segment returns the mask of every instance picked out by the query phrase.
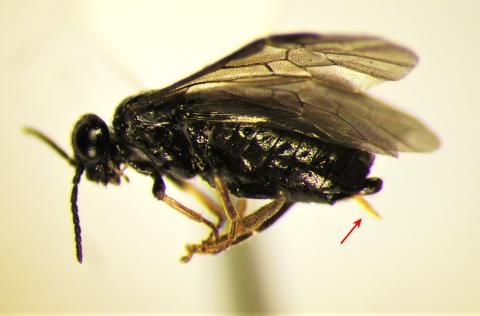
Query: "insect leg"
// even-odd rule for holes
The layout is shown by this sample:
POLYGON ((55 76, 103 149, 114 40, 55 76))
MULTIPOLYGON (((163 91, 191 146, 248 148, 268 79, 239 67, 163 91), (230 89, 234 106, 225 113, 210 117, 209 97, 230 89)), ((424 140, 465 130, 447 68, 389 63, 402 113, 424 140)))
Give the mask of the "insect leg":
POLYGON ((201 214, 194 211, 172 198, 165 194, 165 185, 161 177, 157 176, 154 180, 153 193, 156 198, 164 202, 171 207, 178 211, 184 215, 197 222, 202 223, 208 226, 211 230, 215 241, 218 237, 218 233, 216 225, 207 219, 202 216, 201 214))
POLYGON ((234 207, 231 200, 227 186, 223 179, 219 176, 215 176, 214 179, 215 186, 219 194, 226 216, 229 221, 230 225, 227 240, 226 239, 227 247, 228 248, 236 237, 237 233, 241 226, 240 222, 241 216, 234 207))
POLYGON ((282 215, 293 203, 287 203, 287 198, 285 194, 281 192, 278 197, 269 203, 258 209, 258 210, 242 219, 242 223, 244 230, 248 233, 252 233, 260 231, 268 227, 282 215), (287 208, 283 207, 288 204, 287 208), (280 213, 279 217, 276 215, 280 213))
POLYGON ((217 221, 216 228, 219 229, 222 227, 225 221, 225 215, 223 210, 221 206, 219 205, 206 194, 199 189, 191 183, 171 176, 167 176, 171 181, 181 189, 191 194, 204 205, 206 206, 209 211, 217 217, 217 221))
POLYGON ((246 211, 247 203, 247 199, 243 198, 239 198, 237 201, 236 208, 239 214, 243 217, 246 211))
POLYGON ((238 227, 237 233, 234 239, 230 241, 229 238, 229 234, 221 235, 217 241, 206 240, 200 244, 187 245, 187 255, 181 258, 181 261, 186 263, 192 258, 194 254, 217 254, 227 249, 233 244, 237 244, 247 239, 255 233, 268 227, 282 215, 293 205, 293 202, 289 202, 285 194, 281 193, 278 197, 269 203, 263 206, 253 213, 238 220, 242 223, 238 227))
POLYGON ((260 232, 266 229, 276 222, 279 218, 283 216, 294 204, 294 202, 288 201, 283 204, 283 205, 276 213, 265 221, 261 226, 256 229, 256 232, 260 232))

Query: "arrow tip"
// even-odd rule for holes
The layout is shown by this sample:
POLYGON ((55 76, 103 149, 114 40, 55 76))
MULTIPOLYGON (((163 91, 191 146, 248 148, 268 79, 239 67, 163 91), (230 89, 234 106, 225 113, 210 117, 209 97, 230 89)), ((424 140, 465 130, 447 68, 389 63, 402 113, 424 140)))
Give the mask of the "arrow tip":
POLYGON ((360 227, 360 224, 362 220, 362 218, 359 219, 353 222, 355 224, 354 228, 356 225, 356 227, 360 227))

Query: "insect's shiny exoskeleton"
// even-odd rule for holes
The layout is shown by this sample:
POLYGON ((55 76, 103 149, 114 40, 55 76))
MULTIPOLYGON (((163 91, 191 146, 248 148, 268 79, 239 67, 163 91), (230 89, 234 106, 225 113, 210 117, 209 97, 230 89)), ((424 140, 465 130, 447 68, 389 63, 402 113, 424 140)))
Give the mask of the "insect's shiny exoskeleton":
POLYGON ((274 36, 258 40, 189 77, 161 90, 148 91, 126 99, 117 108, 111 129, 99 118, 91 113, 83 116, 75 126, 72 138, 74 157, 70 157, 47 137, 32 128, 27 130, 44 140, 76 168, 71 200, 78 261, 82 261, 81 231, 76 201, 79 181, 84 170, 88 179, 103 184, 119 184, 125 168, 129 166, 154 179, 153 193, 156 197, 193 220, 208 226, 211 232, 207 238, 199 243, 187 246, 187 255, 181 259, 187 262, 195 253, 214 254, 222 251, 271 225, 296 202, 323 202, 332 204, 341 199, 375 193, 381 189, 382 180, 368 177, 376 153, 394 155, 401 151, 423 152, 434 150, 439 143, 435 135, 417 120, 363 93, 366 88, 383 81, 402 79, 415 65, 418 57, 407 49, 378 38, 362 36, 325 36, 314 34, 291 34, 274 36), (164 182, 165 177, 196 195, 218 219, 215 223, 168 196, 164 182), (218 205, 185 181, 199 175, 218 191, 222 206, 218 205), (230 198, 231 194, 241 198, 273 200, 253 213, 246 214, 243 207, 235 207, 230 198))

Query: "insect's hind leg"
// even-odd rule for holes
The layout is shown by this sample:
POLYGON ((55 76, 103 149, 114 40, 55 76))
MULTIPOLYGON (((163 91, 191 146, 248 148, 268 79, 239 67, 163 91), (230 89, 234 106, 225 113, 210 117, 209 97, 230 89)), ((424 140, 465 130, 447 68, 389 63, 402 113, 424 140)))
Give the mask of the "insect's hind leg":
MULTIPOLYGON (((272 216, 265 218, 262 222, 255 230, 256 232, 260 232, 266 229, 276 222, 279 218, 280 219, 294 204, 295 203, 287 200, 272 216)), ((251 216, 255 215, 255 213, 254 212, 251 216)))
POLYGON ((162 178, 158 176, 154 178, 153 194, 156 198, 164 202, 171 207, 184 215, 197 222, 207 225, 212 231, 213 240, 218 240, 218 231, 216 225, 207 219, 203 217, 200 213, 194 211, 172 198, 165 194, 165 185, 162 178))
POLYGON ((181 258, 181 262, 187 262, 192 258, 194 254, 214 254, 219 253, 227 249, 233 244, 239 243, 247 239, 255 233, 264 230, 281 217, 294 203, 289 201, 284 193, 280 193, 278 197, 269 203, 263 206, 253 213, 240 219, 240 224, 233 240, 231 240, 230 234, 224 234, 216 241, 207 240, 200 244, 187 245, 187 255, 181 258))

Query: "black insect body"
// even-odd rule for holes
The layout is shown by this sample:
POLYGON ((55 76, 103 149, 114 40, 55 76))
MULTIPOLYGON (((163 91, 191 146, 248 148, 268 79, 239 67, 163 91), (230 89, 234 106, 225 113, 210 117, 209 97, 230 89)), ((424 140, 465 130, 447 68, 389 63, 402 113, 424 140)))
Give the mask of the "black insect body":
POLYGON ((120 108, 121 115, 116 115, 113 125, 116 133, 121 139, 148 154, 149 158, 143 164, 153 160, 156 167, 162 169, 156 172, 180 178, 189 178, 199 175, 214 186, 213 176, 219 176, 224 179, 229 192, 239 197, 258 199, 273 199, 279 191, 287 191, 292 200, 307 202, 333 202, 339 199, 357 194, 363 191, 374 193, 380 189, 381 181, 377 179, 365 179, 375 155, 355 149, 326 143, 320 140, 289 131, 284 131, 266 126, 241 123, 203 122, 189 122, 187 113, 176 109, 168 117, 158 112, 163 106, 142 104, 137 98, 134 103, 127 101, 121 106, 134 109, 135 117, 133 118, 120 108), (155 117, 156 125, 141 122, 151 122, 155 117), (142 108, 141 112, 135 108, 142 108))
POLYGON ((426 152, 438 147, 438 140, 427 128, 415 119, 363 93, 366 88, 382 81, 402 79, 415 65, 418 59, 411 51, 378 38, 357 36, 324 36, 311 33, 273 36, 256 41, 201 71, 164 89, 146 92, 126 99, 117 108, 111 129, 99 118, 92 114, 84 115, 75 126, 72 142, 75 155, 71 158, 44 135, 34 129, 29 131, 47 142, 76 168, 72 198, 72 206, 78 261, 82 260, 80 226, 76 202, 78 185, 83 170, 90 181, 119 184, 125 167, 130 166, 154 179, 153 193, 156 197, 194 220, 210 227, 212 233, 202 242, 187 246, 188 254, 182 258, 186 262, 196 253, 218 253, 269 226, 296 202, 324 202, 332 204, 338 200, 378 192, 383 184, 380 179, 367 177, 376 153, 394 155, 401 151, 426 152), (214 223, 165 194, 164 176, 198 196, 219 219, 214 223), (183 180, 200 176, 219 192, 222 204, 221 208, 183 180), (244 198, 273 200, 248 216, 242 207, 234 207, 229 194, 244 198))

